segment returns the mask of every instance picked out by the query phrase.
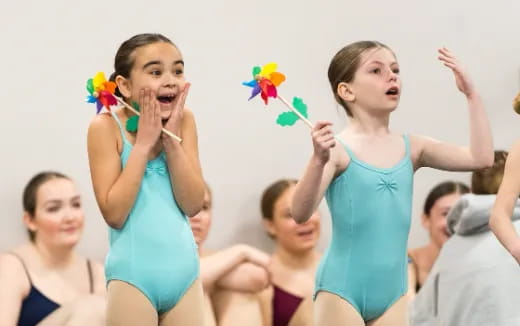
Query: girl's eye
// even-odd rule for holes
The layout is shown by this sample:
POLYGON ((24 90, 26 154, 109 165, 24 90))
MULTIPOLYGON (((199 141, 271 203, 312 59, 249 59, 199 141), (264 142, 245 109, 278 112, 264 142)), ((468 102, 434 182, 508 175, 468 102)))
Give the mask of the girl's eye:
POLYGON ((151 71, 151 74, 155 76, 160 76, 161 74, 162 73, 158 70, 155 70, 151 71))
POLYGON ((381 70, 380 68, 376 68, 372 70, 372 73, 378 74, 382 71, 381 70))

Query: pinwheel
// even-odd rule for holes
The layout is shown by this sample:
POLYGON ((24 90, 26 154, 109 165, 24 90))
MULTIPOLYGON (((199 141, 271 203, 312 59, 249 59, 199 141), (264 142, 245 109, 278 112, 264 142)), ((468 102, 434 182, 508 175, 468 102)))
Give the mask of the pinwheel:
POLYGON ((295 97, 292 105, 279 94, 277 88, 281 83, 285 81, 285 75, 276 71, 277 65, 276 63, 269 63, 261 67, 255 66, 252 71, 253 79, 242 83, 245 86, 252 88, 252 93, 248 100, 251 100, 259 94, 267 106, 268 102, 268 98, 273 98, 278 99, 292 111, 282 113, 278 116, 277 123, 282 126, 292 126, 299 118, 303 121, 312 129, 313 125, 307 118, 307 107, 300 98, 295 97))
MULTIPOLYGON (((111 106, 118 103, 124 106, 131 111, 138 117, 134 118, 131 118, 131 124, 133 129, 137 130, 137 119, 140 115, 139 110, 139 106, 135 102, 133 107, 114 95, 117 85, 113 82, 106 80, 103 72, 98 72, 95 76, 87 81, 86 87, 89 94, 86 99, 86 102, 91 103, 96 103, 97 114, 99 114, 104 106, 109 111, 111 111, 111 106)), ((161 131, 168 135, 181 143, 182 139, 164 128, 161 131)))

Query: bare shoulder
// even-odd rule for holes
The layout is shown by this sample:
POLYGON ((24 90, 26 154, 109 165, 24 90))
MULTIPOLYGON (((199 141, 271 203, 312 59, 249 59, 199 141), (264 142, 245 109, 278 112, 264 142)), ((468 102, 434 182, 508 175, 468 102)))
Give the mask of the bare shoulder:
POLYGON ((186 107, 185 107, 183 112, 182 123, 183 127, 186 128, 194 128, 195 126, 195 117, 194 113, 190 108, 186 107))
POLYGON ((348 166, 350 162, 350 158, 344 147, 343 143, 336 138, 336 145, 331 149, 330 166, 335 169, 335 173, 334 177, 335 177, 342 173, 348 166))
POLYGON ((0 287, 4 287, 9 286, 10 291, 17 291, 21 295, 26 295, 28 292, 30 287, 30 283, 28 278, 23 264, 19 257, 15 256, 12 252, 5 252, 0 254, 0 287))

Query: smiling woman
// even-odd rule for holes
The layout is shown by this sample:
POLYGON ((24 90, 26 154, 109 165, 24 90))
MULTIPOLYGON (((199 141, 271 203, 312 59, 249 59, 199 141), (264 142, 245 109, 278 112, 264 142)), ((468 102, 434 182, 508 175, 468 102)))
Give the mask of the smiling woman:
POLYGON ((290 204, 293 198, 296 180, 288 179, 282 179, 273 183, 264 191, 261 202, 261 207, 264 225, 269 236, 277 243, 271 258, 270 271, 273 285, 260 293, 260 301, 265 325, 279 326, 294 325, 304 326, 313 325, 313 317, 312 296, 314 285, 315 275, 321 255, 315 250, 320 234, 320 217, 318 212, 314 212, 310 218, 304 223, 298 225, 292 218, 290 204))
POLYGON ((26 186, 23 194, 24 222, 29 232, 30 242, 0 255, 0 324, 6 326, 23 325, 64 325, 69 322, 79 325, 103 325, 105 308, 103 267, 99 263, 90 261, 75 252, 75 248, 81 237, 84 221, 80 195, 72 180, 59 172, 43 172, 34 176, 26 186))

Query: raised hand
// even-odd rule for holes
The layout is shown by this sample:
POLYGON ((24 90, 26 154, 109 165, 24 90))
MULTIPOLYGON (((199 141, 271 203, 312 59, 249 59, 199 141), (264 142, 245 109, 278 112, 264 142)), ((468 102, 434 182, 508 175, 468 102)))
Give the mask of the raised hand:
POLYGON ((468 97, 474 96, 475 92, 473 83, 471 79, 467 73, 462 67, 459 62, 449 49, 444 47, 438 50, 439 54, 438 58, 444 65, 448 67, 453 71, 455 78, 456 84, 459 90, 468 97))
POLYGON ((156 94, 150 89, 141 89, 139 96, 139 103, 140 111, 139 126, 136 137, 136 145, 144 147, 149 152, 157 142, 161 134, 162 125, 159 104, 156 98, 156 94))
POLYGON ((314 155, 324 164, 328 162, 330 158, 330 149, 335 146, 336 142, 334 136, 332 128, 332 123, 325 121, 318 121, 314 126, 311 132, 314 150, 314 155))

